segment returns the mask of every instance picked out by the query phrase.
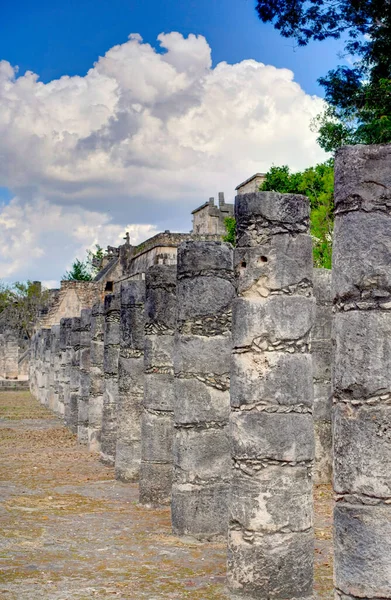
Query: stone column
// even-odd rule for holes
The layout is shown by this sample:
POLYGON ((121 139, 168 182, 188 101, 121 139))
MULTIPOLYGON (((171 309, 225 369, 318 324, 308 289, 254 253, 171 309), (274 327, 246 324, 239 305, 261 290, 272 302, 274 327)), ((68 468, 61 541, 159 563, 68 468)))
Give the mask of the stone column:
POLYGON ((48 380, 49 384, 49 391, 48 406, 54 413, 58 414, 59 409, 58 390, 58 381, 59 359, 59 333, 60 325, 54 325, 51 327, 50 340, 50 364, 48 380))
POLYGON ((144 369, 144 315, 145 285, 144 281, 134 280, 121 285, 121 338, 119 362, 119 400, 117 412, 118 426, 115 469, 117 479, 124 481, 134 481, 139 478, 141 447, 141 415, 143 395, 144 369))
POLYGON ((174 477, 172 491, 172 522, 174 532, 179 535, 190 535, 200 539, 211 539, 218 536, 226 536, 228 523, 228 498, 230 471, 230 457, 228 432, 229 408, 229 373, 231 349, 231 308, 234 295, 233 257, 232 246, 220 242, 185 242, 178 247, 177 282, 177 327, 174 356, 175 385, 174 417, 175 427, 173 457, 174 467, 174 477))
POLYGON ((102 462, 108 465, 114 465, 115 461, 117 430, 117 421, 116 414, 118 399, 118 366, 120 334, 120 300, 118 295, 110 294, 105 297, 104 306, 105 314, 104 349, 104 368, 105 388, 104 393, 100 453, 102 462))
POLYGON ((84 309, 81 311, 80 324, 80 371, 79 375, 80 379, 79 391, 78 408, 77 435, 79 443, 88 444, 88 419, 89 407, 90 385, 90 355, 91 333, 91 309, 84 309))
POLYGON ((80 330, 81 322, 80 317, 73 317, 71 327, 71 349, 70 374, 69 397, 68 411, 65 415, 65 423, 74 434, 77 434, 78 412, 79 393, 80 381, 80 330))
POLYGON ((5 352, 4 356, 5 376, 6 379, 18 379, 18 357, 19 353, 17 333, 13 332, 6 332, 5 335, 5 352))
POLYGON ((4 334, 0 334, 0 378, 4 378, 5 376, 5 338, 4 334))
POLYGON ((316 303, 312 295, 312 244, 309 232, 309 201, 304 196, 266 192, 239 195, 236 199, 237 246, 234 259, 238 297, 234 304, 232 329, 233 345, 231 376, 231 414, 230 425, 233 466, 231 491, 228 551, 228 585, 233 599, 311 599, 313 591, 313 532, 312 473, 314 457, 313 406, 313 373, 309 344, 316 303))
POLYGON ((174 396, 174 380, 173 357, 176 314, 176 267, 160 265, 151 267, 146 274, 145 334, 144 353, 144 394, 141 430, 141 462, 139 490, 141 503, 156 505, 169 505, 171 498, 173 461, 172 446, 174 430, 173 416, 174 396))
POLYGON ((334 513, 335 597, 345 600, 391 598, 391 146, 347 146, 337 152, 335 164, 335 223, 332 284, 335 310, 335 351, 333 375, 333 399, 334 487, 336 503, 334 513))
POLYGON ((69 360, 70 356, 70 352, 69 348, 70 344, 70 335, 72 322, 70 318, 62 318, 60 322, 60 359, 59 382, 59 415, 64 418, 65 412, 65 406, 69 404, 70 367, 69 360))
POLYGON ((92 307, 91 322, 90 370, 90 392, 88 408, 88 445, 90 450, 96 452, 100 452, 100 443, 102 426, 103 400, 105 383, 103 367, 104 353, 104 329, 105 325, 104 308, 104 303, 98 302, 92 307))
POLYGON ((331 484, 332 474, 332 437, 331 426, 332 404, 331 374, 332 354, 332 322, 333 318, 332 307, 331 278, 331 270, 315 268, 314 273, 314 294, 316 301, 316 316, 311 336, 311 352, 313 359, 314 389, 314 404, 315 456, 314 484, 331 484))

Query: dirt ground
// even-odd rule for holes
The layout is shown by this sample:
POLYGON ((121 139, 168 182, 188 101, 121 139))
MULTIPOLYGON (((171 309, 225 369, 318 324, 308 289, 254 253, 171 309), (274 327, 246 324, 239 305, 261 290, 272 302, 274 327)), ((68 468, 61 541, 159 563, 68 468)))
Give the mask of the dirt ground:
MULTIPOLYGON (((96 456, 78 444, 74 436, 27 392, 0 392, 0 599, 35 600, 104 599, 159 600, 163 599, 222 600, 227 598, 225 591, 225 544, 204 544, 181 540, 170 534, 170 510, 154 510, 139 507, 137 486, 115 482, 113 470, 102 465, 96 456)), ((331 505, 331 489, 321 485, 315 492, 316 520, 316 570, 315 575, 317 600, 332 600, 331 505)))

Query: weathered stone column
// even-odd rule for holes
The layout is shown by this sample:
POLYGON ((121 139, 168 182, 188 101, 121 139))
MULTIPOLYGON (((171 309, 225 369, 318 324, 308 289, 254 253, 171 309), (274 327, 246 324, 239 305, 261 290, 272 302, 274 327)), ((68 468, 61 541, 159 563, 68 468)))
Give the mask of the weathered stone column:
POLYGON ((65 406, 69 404, 70 367, 70 341, 71 327, 72 323, 71 318, 62 318, 60 322, 60 361, 59 384, 59 415, 65 418, 65 406))
POLYGON ((334 513, 335 597, 345 600, 391 598, 391 146, 347 146, 337 152, 335 164, 335 219, 332 286, 335 310, 335 351, 333 375, 334 416, 333 421, 335 509, 334 513))
POLYGON ((141 503, 156 505, 169 504, 171 499, 173 460, 173 451, 172 447, 174 430, 173 414, 174 398, 174 378, 173 359, 176 312, 176 267, 160 265, 151 267, 146 274, 145 334, 144 353, 144 394, 141 430, 141 462, 139 490, 141 503))
POLYGON ((17 334, 14 332, 6 332, 4 336, 5 340, 4 366, 5 376, 6 379, 18 379, 18 359, 19 351, 17 334))
POLYGON ((228 498, 230 471, 230 459, 228 429, 229 411, 229 372, 231 349, 231 306, 235 294, 233 270, 233 253, 231 245, 220 242, 185 242, 178 247, 177 284, 177 327, 174 356, 175 385, 174 418, 175 425, 174 444, 174 478, 172 492, 172 522, 174 532, 179 535, 191 535, 200 539, 211 539, 217 536, 226 536, 228 523, 228 498))
POLYGON ((115 465, 117 430, 117 421, 116 414, 118 399, 118 366, 120 334, 120 300, 118 295, 110 294, 105 297, 104 306, 105 314, 104 349, 104 370, 105 386, 103 404, 101 439, 101 445, 100 454, 102 462, 109 465, 115 465))
POLYGON ((79 443, 88 444, 88 421, 89 407, 90 385, 90 355, 91 333, 91 309, 84 309, 81 311, 80 324, 80 374, 78 408, 77 435, 79 443))
POLYGON ((103 404, 103 400, 105 383, 103 367, 104 355, 104 329, 105 325, 104 308, 104 303, 98 302, 92 307, 91 322, 90 370, 90 392, 88 408, 88 445, 90 450, 96 452, 100 452, 100 443, 102 426, 103 404))
POLYGON ((48 402, 48 406, 54 413, 58 414, 58 374, 59 352, 59 333, 60 325, 54 325, 51 327, 50 338, 50 358, 48 378, 49 389, 48 402))
POLYGON ((122 284, 121 289, 121 322, 119 366, 119 401, 117 411, 118 426, 115 469, 116 478, 125 481, 134 481, 139 478, 141 447, 141 415, 143 395, 144 369, 144 317, 145 285, 144 281, 136 280, 122 284))
POLYGON ((80 330, 81 322, 80 317, 73 317, 71 327, 71 355, 70 374, 69 397, 68 412, 65 413, 65 423, 73 433, 77 434, 78 412, 79 393, 80 383, 80 330))
POLYGON ((0 334, 0 377, 3 378, 5 377, 5 338, 4 334, 0 334))
POLYGON ((315 459, 314 484, 330 484, 332 477, 332 436, 331 427, 332 405, 331 373, 332 355, 332 324, 333 318, 331 284, 331 270, 315 268, 314 273, 314 294, 316 301, 316 316, 311 336, 311 352, 313 360, 314 388, 314 407, 313 411, 315 436, 315 459))
POLYGON ((233 467, 230 506, 228 553, 228 582, 232 599, 311 599, 313 586, 313 535, 312 472, 314 456, 312 359, 309 350, 310 335, 315 313, 315 301, 312 295, 312 244, 309 232, 309 202, 305 196, 265 192, 246 194, 236 197, 237 246, 234 258, 238 297, 234 303, 232 328, 233 348, 231 379, 231 417, 230 424, 233 467))

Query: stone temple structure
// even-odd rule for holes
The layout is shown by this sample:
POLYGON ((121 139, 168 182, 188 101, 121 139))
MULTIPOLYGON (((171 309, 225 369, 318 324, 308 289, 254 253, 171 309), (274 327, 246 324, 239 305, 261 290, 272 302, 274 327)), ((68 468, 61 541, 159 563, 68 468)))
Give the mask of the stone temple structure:
MULTIPOLYGON (((336 155, 334 255, 332 272, 313 268, 308 199, 302 196, 241 188, 235 202, 237 237, 235 249, 222 241, 219 233, 161 234, 135 249, 127 241, 109 260, 110 267, 92 285, 91 306, 82 306, 83 314, 48 313, 60 322, 37 328, 31 344, 30 383, 32 393, 64 420, 80 439, 115 467, 116 477, 125 482, 139 480, 140 502, 145 505, 171 505, 173 534, 203 541, 227 540, 227 587, 231 600, 313 600, 313 485, 333 482, 335 497, 335 598, 339 600, 391 600, 391 433, 391 146, 355 147, 342 148, 336 155)), ((5 370, 7 345, 0 337, 0 367, 5 370)))

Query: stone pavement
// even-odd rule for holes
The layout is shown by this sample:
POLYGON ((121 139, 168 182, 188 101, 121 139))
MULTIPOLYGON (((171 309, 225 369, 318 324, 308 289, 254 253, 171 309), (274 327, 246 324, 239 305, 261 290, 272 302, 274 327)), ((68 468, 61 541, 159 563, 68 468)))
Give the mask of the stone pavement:
MULTIPOLYGON (((104 599, 158 600, 163 599, 222 600, 227 598, 225 590, 225 544, 205 543, 180 539, 171 534, 169 509, 154 510, 139 506, 137 484, 125 484, 114 480, 114 470, 100 463, 97 456, 78 444, 76 438, 27 392, 1 392, 0 398, 0 598, 10 600, 86 600, 91 598, 104 599)), ((317 600, 332 600, 331 507, 331 489, 320 485, 315 492, 316 520, 315 581, 317 600)))

